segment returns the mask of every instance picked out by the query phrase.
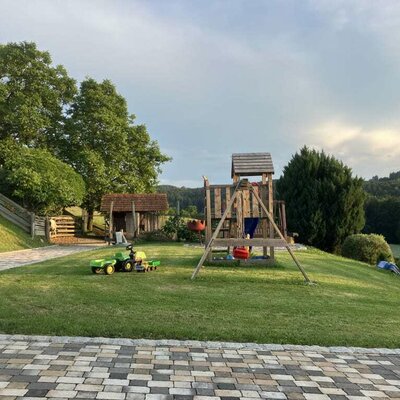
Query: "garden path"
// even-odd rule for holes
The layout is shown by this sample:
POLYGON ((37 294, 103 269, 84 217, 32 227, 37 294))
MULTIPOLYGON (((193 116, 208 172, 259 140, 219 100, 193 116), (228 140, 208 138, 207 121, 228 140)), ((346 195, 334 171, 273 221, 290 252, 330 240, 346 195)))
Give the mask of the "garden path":
POLYGON ((400 350, 376 349, 332 348, 308 346, 289 346, 166 340, 139 340, 94 338, 44 337, 0 335, 0 398, 14 400, 26 398, 45 399, 73 399, 168 400, 248 400, 264 399, 349 400, 400 398, 400 350))
POLYGON ((97 244, 62 245, 62 246, 58 245, 29 249, 0 253, 0 271, 31 264, 69 255, 80 252, 92 250, 104 246, 104 243, 101 242, 97 244))

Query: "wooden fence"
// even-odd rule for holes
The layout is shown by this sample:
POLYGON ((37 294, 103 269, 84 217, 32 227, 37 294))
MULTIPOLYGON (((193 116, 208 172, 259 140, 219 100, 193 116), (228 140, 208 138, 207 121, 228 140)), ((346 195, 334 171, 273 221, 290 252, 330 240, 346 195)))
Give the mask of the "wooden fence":
POLYGON ((50 218, 50 237, 61 237, 76 236, 79 232, 79 227, 77 222, 74 217, 70 216, 62 215, 64 216, 55 216, 50 218), (52 219, 55 223, 52 224, 51 221, 52 219))
POLYGON ((34 233, 35 214, 30 212, 13 201, 0 193, 0 215, 21 228, 26 232, 31 234, 34 233))
POLYGON ((48 237, 48 226, 47 228, 48 222, 46 218, 46 217, 35 216, 34 230, 34 234, 35 236, 48 237))
POLYGON ((32 235, 32 237, 37 236, 45 237, 49 240, 56 237, 75 236, 80 230, 79 224, 74 217, 64 215, 60 216, 48 217, 38 216, 22 207, 7 197, 0 193, 0 215, 22 229, 26 232, 32 235))

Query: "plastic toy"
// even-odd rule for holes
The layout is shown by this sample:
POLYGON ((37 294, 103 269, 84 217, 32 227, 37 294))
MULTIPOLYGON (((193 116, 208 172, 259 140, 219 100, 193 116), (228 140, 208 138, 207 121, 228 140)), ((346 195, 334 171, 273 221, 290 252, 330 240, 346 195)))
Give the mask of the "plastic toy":
POLYGON ((98 274, 102 273, 103 271, 106 275, 110 275, 114 273, 115 269, 116 260, 114 259, 96 259, 90 261, 90 266, 93 273, 98 274))
POLYGON ((378 268, 388 270, 398 275, 400 275, 400 270, 395 264, 387 262, 388 261, 380 261, 377 265, 378 268))
POLYGON ((160 261, 156 260, 147 260, 146 254, 142 251, 134 251, 132 243, 125 248, 130 251, 128 257, 121 252, 118 252, 113 256, 109 258, 92 260, 90 262, 90 266, 93 273, 98 274, 103 272, 107 275, 112 275, 115 271, 124 272, 132 272, 134 269, 138 272, 143 272, 155 270, 160 265, 160 261))

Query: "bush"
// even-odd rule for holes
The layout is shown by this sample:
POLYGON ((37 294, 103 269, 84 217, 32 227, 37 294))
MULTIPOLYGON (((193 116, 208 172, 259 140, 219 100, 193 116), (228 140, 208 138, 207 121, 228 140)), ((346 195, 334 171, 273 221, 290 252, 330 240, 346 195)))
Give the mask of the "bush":
POLYGON ((342 248, 342 256, 361 261, 373 265, 375 265, 382 260, 390 262, 394 262, 392 251, 382 235, 372 234, 355 234, 347 237, 344 242, 342 248))
POLYGON ((71 167, 55 157, 48 151, 44 149, 38 149, 28 148, 9 141, 4 140, 0 142, 0 186, 2 193, 21 202, 24 207, 39 214, 47 215, 53 213, 60 213, 64 207, 79 205, 82 203, 85 193, 85 185, 81 176, 77 173, 71 167))
POLYGON ((170 242, 172 239, 161 230, 155 230, 157 231, 148 232, 144 232, 140 234, 140 239, 141 239, 146 242, 170 242))
POLYGON ((195 232, 188 230, 185 220, 178 215, 169 217, 162 229, 165 234, 172 239, 176 239, 178 241, 184 240, 190 242, 195 242, 200 240, 198 236, 195 232))

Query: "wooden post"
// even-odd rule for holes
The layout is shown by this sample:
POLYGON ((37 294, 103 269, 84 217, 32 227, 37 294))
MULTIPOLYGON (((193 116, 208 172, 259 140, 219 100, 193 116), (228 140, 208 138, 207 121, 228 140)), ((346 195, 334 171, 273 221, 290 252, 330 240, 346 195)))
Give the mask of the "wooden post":
POLYGON ((287 239, 287 230, 286 213, 285 203, 283 200, 281 203, 281 207, 282 223, 283 234, 287 239))
POLYGON ((50 218, 47 216, 45 219, 45 235, 47 241, 48 239, 49 243, 51 239, 50 230, 50 218))
POLYGON ((31 234, 32 240, 35 236, 35 215, 32 211, 30 214, 31 222, 31 234))
MULTIPOLYGON (((286 239, 284 237, 275 223, 273 219, 269 213, 265 205, 262 201, 258 194, 253 191, 257 200, 258 200, 262 208, 266 214, 270 222, 277 233, 278 233, 279 237, 287 243, 286 239)), ((305 271, 300 264, 288 244, 286 244, 286 248, 295 263, 301 272, 307 283, 311 283, 311 282, 307 275, 305 271)))
MULTIPOLYGON (((268 207, 271 218, 273 219, 273 182, 272 175, 270 172, 268 175, 268 207)), ((270 221, 269 228, 270 238, 274 238, 275 235, 273 226, 270 221)), ((270 248, 270 255, 271 259, 274 259, 274 248, 272 245, 270 248)))
MULTIPOLYGON (((264 218, 262 221, 262 228, 263 238, 267 238, 267 222, 264 218)), ((265 190, 265 186, 262 186, 260 193, 261 198, 264 200, 265 190)), ((262 184, 265 185, 266 185, 267 181, 266 180, 266 175, 264 172, 262 175, 262 184)), ((263 255, 265 258, 268 254, 267 247, 263 247, 263 255)), ((265 217, 266 216, 264 212, 262 207, 262 211, 261 213, 262 217, 265 217)))
MULTIPOLYGON (((204 181, 205 197, 205 204, 206 202, 205 210, 206 224, 205 241, 205 245, 207 246, 211 238, 212 234, 212 226, 211 205, 211 196, 209 184, 207 177, 203 177, 204 181)), ((208 258, 208 262, 211 259, 212 255, 211 252, 208 258)))
POLYGON ((113 207, 114 201, 112 200, 110 204, 110 211, 109 228, 109 238, 112 238, 113 226, 113 207))
POLYGON ((83 209, 82 210, 82 230, 84 234, 87 232, 87 227, 88 215, 87 210, 83 209))
POLYGON ((204 253, 199 262, 192 275, 191 279, 194 279, 197 275, 203 265, 204 262, 210 253, 212 248, 212 244, 215 239, 216 239, 225 220, 227 216, 228 212, 228 210, 230 210, 237 195, 237 186, 235 190, 235 191, 228 204, 221 219, 218 224, 216 229, 213 234, 210 240, 206 246, 204 253))
POLYGON ((133 226, 132 224, 133 228, 133 238, 137 237, 136 236, 136 218, 135 205, 133 199, 131 204, 132 206, 132 218, 133 226))

